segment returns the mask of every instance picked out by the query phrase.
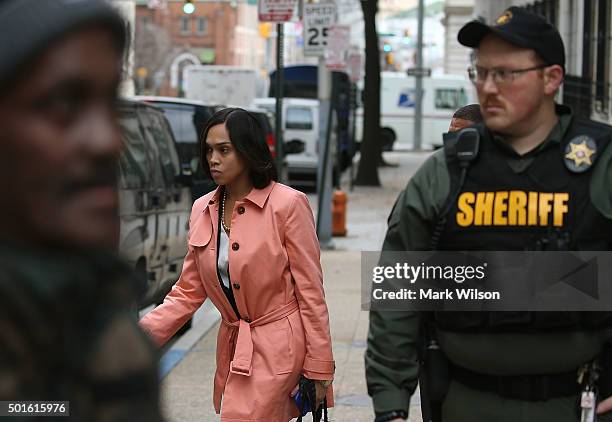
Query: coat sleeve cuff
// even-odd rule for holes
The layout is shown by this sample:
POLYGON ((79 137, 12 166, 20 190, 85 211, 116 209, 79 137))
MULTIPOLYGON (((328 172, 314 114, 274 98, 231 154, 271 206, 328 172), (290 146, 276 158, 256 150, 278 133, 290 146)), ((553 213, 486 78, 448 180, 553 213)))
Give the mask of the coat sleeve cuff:
POLYGON ((304 362, 303 371, 304 376, 310 379, 317 380, 332 380, 335 368, 335 364, 333 360, 322 360, 306 357, 304 362))
POLYGON ((409 411, 410 402, 410 398, 406 390, 384 390, 376 393, 372 396, 374 407, 374 411, 377 413, 386 412, 396 410, 402 410, 409 411))

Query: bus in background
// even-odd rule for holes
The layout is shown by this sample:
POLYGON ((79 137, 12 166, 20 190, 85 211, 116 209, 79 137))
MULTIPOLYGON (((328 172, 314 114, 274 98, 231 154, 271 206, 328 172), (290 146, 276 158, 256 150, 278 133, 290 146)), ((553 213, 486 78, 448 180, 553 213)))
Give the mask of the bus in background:
MULTIPOLYGON (((475 94, 471 82, 465 77, 458 75, 434 75, 423 79, 423 102, 422 137, 421 148, 425 150, 432 149, 434 145, 441 143, 443 133, 447 132, 449 123, 454 112, 459 108, 476 101, 475 94)), ((400 72, 381 72, 381 137, 383 144, 383 150, 389 151, 394 149, 413 149, 414 142, 415 78, 400 72)), ((362 138, 363 108, 358 108, 357 113, 356 138, 359 142, 362 138)))
MULTIPOLYGON (((336 116, 331 120, 337 122, 335 129, 336 149, 339 153, 338 164, 340 171, 344 171, 350 164, 352 158, 356 151, 355 138, 352 132, 352 110, 354 106, 354 95, 355 85, 351 82, 347 73, 342 71, 332 71, 332 91, 335 95, 331 102, 336 116)), ((314 65, 296 65, 283 68, 283 97, 293 98, 318 99, 318 68, 314 65)), ((270 73, 270 80, 269 97, 275 97, 276 70, 270 73)))

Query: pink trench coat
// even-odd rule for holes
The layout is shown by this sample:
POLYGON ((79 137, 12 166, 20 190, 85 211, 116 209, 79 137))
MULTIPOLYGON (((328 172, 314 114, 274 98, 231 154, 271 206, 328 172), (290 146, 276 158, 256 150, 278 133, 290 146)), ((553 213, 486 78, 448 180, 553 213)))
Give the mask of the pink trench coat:
MULTIPOLYGON (((220 188, 204 196, 194 203, 191 215, 187 254, 179 280, 160 306, 145 316, 140 323, 159 345, 164 344, 202 304, 208 297, 221 312, 222 322, 218 333, 216 359, 217 367, 214 383, 214 405, 223 422, 247 421, 286 422, 297 415, 297 409, 289 394, 298 382, 300 374, 312 379, 332 379, 334 371, 327 307, 325 302, 320 263, 320 251, 311 210, 306 195, 284 185, 273 182, 264 189, 254 189, 242 200, 236 202, 232 215, 229 257, 231 281, 237 307, 242 319, 238 320, 220 285, 216 270, 218 213, 220 188)), ((328 391, 328 406, 334 405, 331 387, 328 391)))

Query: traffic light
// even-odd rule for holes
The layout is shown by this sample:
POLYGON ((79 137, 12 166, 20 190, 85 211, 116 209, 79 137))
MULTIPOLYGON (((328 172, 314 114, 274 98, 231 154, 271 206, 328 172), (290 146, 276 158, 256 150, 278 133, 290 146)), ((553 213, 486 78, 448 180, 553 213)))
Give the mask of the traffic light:
POLYGON ((183 11, 186 14, 193 14, 195 11, 195 5, 193 4, 193 0, 184 0, 183 11))

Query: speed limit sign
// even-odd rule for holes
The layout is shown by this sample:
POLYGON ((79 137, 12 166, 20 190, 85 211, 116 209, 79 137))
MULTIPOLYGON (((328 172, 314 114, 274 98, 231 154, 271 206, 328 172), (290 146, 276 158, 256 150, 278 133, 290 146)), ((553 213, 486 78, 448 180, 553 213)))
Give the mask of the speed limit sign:
POLYGON ((317 3, 313 4, 304 4, 303 26, 304 30, 304 56, 324 56, 328 38, 329 28, 335 24, 337 20, 336 7, 334 3, 317 3))

